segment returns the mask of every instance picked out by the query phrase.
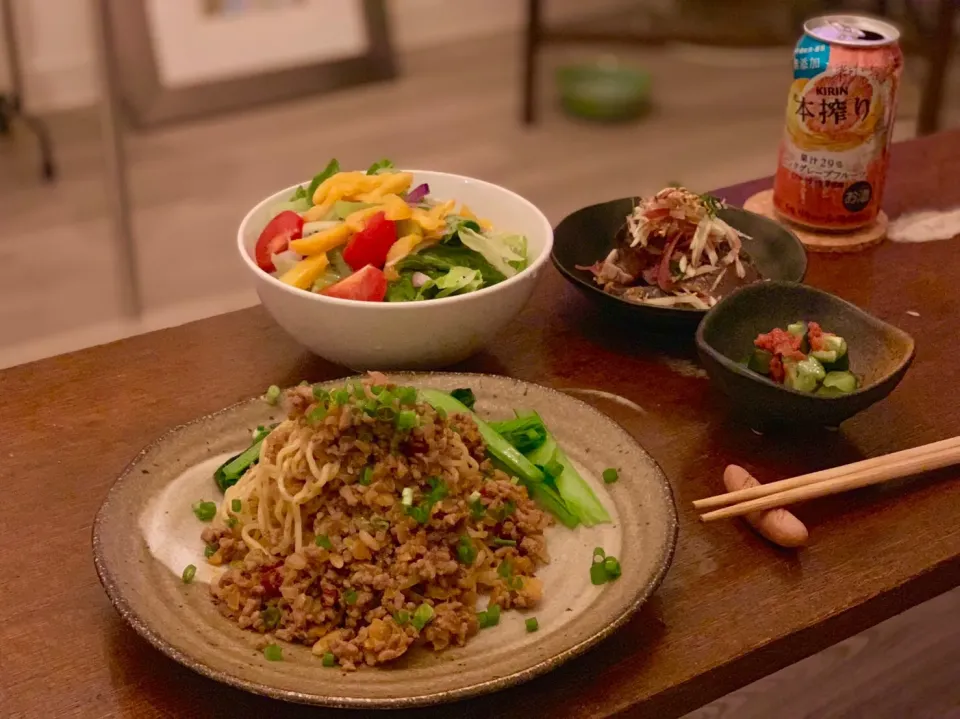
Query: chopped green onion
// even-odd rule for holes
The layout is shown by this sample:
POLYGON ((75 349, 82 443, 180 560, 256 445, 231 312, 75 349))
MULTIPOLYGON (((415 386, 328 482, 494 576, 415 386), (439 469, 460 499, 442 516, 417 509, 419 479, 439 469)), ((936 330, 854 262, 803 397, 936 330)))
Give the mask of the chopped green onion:
POLYGON ((353 383, 352 386, 354 396, 358 398, 362 398, 366 397, 366 392, 363 383, 358 381, 353 383))
POLYGON ((468 503, 470 508, 471 517, 475 520, 481 520, 486 514, 486 509, 478 497, 477 499, 473 499, 468 503))
POLYGON ((379 403, 383 406, 391 406, 393 403, 395 398, 393 393, 389 390, 385 390, 380 393, 377 399, 379 403))
POLYGON ((413 487, 404 487, 402 491, 402 496, 401 501, 404 506, 408 507, 412 505, 413 501, 413 487))
POLYGON ((381 385, 372 385, 370 388, 372 394, 376 396, 380 395, 385 389, 385 387, 381 385))
POLYGON ((375 399, 367 399, 361 403, 362 411, 366 414, 370 416, 375 416, 379 408, 375 399))
POLYGON ((363 486, 369 486, 372 482, 373 468, 369 467, 365 467, 358 481, 363 486))
POLYGON ((357 603, 358 597, 358 593, 353 588, 348 588, 344 593, 344 600, 347 605, 353 605, 357 603))
POLYGON ((448 496, 449 490, 441 477, 432 476, 427 479, 428 484, 431 488, 428 498, 433 502, 439 501, 447 496, 448 496))
POLYGON ((501 537, 497 537, 493 539, 493 543, 495 546, 502 547, 508 546, 513 547, 517 546, 516 540, 500 538, 501 537))
POLYGON ((496 509, 493 513, 498 522, 503 522, 515 512, 516 506, 514 502, 508 500, 500 507, 496 509))
POLYGON ((614 557, 608 557, 603 561, 603 566, 610 579, 615 579, 621 576, 622 572, 621 566, 618 560, 614 557))
POLYGON ((497 571, 498 575, 503 578, 509 578, 513 576, 512 565, 511 561, 508 559, 506 559, 499 564, 497 571))
POLYGON ((238 519, 234 516, 229 516, 225 522, 227 527, 233 529, 238 523, 238 519))
POLYGON ((490 604, 487 609, 477 614, 478 624, 481 629, 487 628, 495 626, 499 623, 500 615, 500 607, 496 604, 490 604))
POLYGON ((335 391, 332 396, 335 403, 340 406, 345 406, 349 401, 350 397, 350 393, 345 389, 341 389, 335 391))
POLYGON ((233 512, 240 512, 242 508, 242 501, 237 498, 232 500, 231 504, 231 508, 233 512))
POLYGON ((333 653, 328 652, 323 654, 322 659, 322 666, 327 668, 334 667, 336 663, 335 657, 333 653))
POLYGON ((394 421, 397 415, 397 411, 391 406, 381 406, 376 409, 376 417, 380 420, 389 422, 394 421))
POLYGON ((215 554, 218 549, 218 546, 211 544, 206 544, 204 551, 204 557, 208 558, 215 554))
POLYGON ((430 605, 426 603, 422 603, 415 611, 411 620, 414 627, 421 630, 430 622, 434 615, 434 608, 430 605))
POLYGON ((416 506, 405 506, 404 510, 406 515, 411 517, 419 524, 424 525, 429 521, 432 507, 432 503, 426 502, 416 506))
POLYGON ((477 550, 473 543, 467 535, 461 535, 458 541, 457 550, 458 559, 463 564, 470 566, 474 565, 477 555, 477 550))
POLYGON ((598 547, 594 550, 590 574, 591 582, 595 585, 601 585, 614 580, 620 577, 622 572, 621 566, 617 558, 612 556, 607 556, 602 548, 598 547))
POLYGON ((200 521, 207 522, 211 521, 216 516, 217 510, 217 506, 214 502, 201 500, 193 505, 192 508, 194 514, 200 521))
POLYGON ((525 620, 525 625, 527 632, 536 632, 539 628, 538 621, 536 617, 532 617, 525 620))
POLYGON ((329 401, 330 395, 329 391, 325 389, 318 385, 312 387, 312 391, 314 398, 320 401, 325 403, 329 401))
POLYGON ((323 404, 317 404, 310 412, 307 416, 307 419, 310 424, 315 424, 322 421, 328 415, 328 408, 323 404))
POLYGON ((417 413, 413 410, 401 410, 396 417, 396 426, 398 430, 409 430, 419 425, 419 419, 417 413))
POLYGON ((410 621, 411 617, 409 612, 405 610, 399 610, 393 615, 396 622, 399 626, 404 626, 410 621))
POLYGON ((592 564, 590 568, 590 577, 592 584, 599 586, 606 583, 609 579, 609 577, 604 567, 602 562, 592 564))
POLYGON ((265 395, 265 399, 268 404, 274 405, 278 404, 280 398, 281 392, 280 388, 276 385, 271 385, 267 390, 265 395))
POLYGON ((310 386, 310 384, 307 380, 303 379, 297 385, 301 387, 310 386))
POLYGON ((438 417, 442 420, 446 420, 448 417, 447 411, 442 407, 435 407, 435 411, 438 417))
POLYGON ((270 644, 263 648, 264 657, 269 661, 282 661, 283 656, 281 647, 275 644, 270 644))
POLYGON ((182 579, 183 583, 188 584, 192 582, 195 577, 197 571, 197 567, 192 564, 188 564, 184 569, 182 573, 182 579))
POLYGON ((329 538, 326 534, 322 534, 315 537, 315 545, 327 550, 332 550, 333 546, 329 538))
POLYGON ((603 471, 602 476, 604 482, 608 484, 616 482, 619 478, 619 471, 615 468, 608 468, 603 471))
POLYGON ((417 391, 414 387, 405 386, 396 388, 395 393, 398 400, 401 405, 415 405, 417 401, 417 391))
POLYGON ((281 620, 281 612, 276 606, 272 606, 265 609, 261 612, 261 618, 266 628, 273 629, 277 627, 281 620))

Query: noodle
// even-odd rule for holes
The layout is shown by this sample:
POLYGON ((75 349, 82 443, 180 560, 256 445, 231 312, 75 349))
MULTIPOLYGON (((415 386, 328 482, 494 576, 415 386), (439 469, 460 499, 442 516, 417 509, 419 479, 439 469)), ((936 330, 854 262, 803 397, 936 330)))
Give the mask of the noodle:
POLYGON ((359 663, 379 664, 398 657, 417 641, 438 650, 465 643, 479 629, 476 606, 481 593, 502 609, 534 606, 540 599, 541 585, 534 571, 548 559, 543 531, 552 521, 510 477, 490 466, 480 434, 470 417, 440 415, 424 404, 402 404, 400 398, 417 394, 387 385, 375 392, 369 382, 337 401, 314 398, 311 387, 289 389, 290 415, 263 439, 258 461, 226 492, 215 524, 204 532, 211 564, 230 566, 210 589, 221 612, 248 629, 313 646, 315 654, 332 653, 343 668, 352 669, 359 663), (376 417, 380 391, 388 391, 389 417, 416 414, 415 426, 401 429, 395 421, 376 417), (417 625, 410 618, 417 610, 431 614, 417 625), (414 502, 401 501, 413 492, 414 502))

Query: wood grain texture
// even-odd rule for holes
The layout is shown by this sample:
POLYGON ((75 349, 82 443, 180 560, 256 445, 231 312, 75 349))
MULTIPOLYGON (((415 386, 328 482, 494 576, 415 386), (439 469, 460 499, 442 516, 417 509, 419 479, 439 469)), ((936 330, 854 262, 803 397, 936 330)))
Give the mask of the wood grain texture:
MULTIPOLYGON (((736 462, 765 482, 953 436, 960 426, 960 407, 945 387, 945 367, 952 367, 960 261, 956 240, 923 245, 886 244, 858 255, 812 258, 806 281, 831 291, 908 330, 918 342, 918 360, 894 394, 831 433, 760 437, 730 419, 722 397, 710 387, 695 363, 692 343, 635 332, 602 315, 553 271, 547 273, 527 309, 490 349, 455 369, 503 374, 560 388, 591 388, 617 394, 642 407, 585 396, 626 428, 657 459, 674 486, 681 520, 678 555, 661 589, 635 619, 588 655, 540 679, 501 694, 428 712, 425 716, 677 717, 960 584, 960 486, 955 469, 828 498, 795 509, 812 533, 810 547, 798 553, 775 551, 740 523, 700 524, 689 502, 720 490, 723 467, 736 462)), ((89 532, 94 513, 116 475, 137 451, 166 429, 263 391, 266 385, 333 378, 346 372, 300 350, 260 309, 250 309, 0 372, 0 425, 5 428, 0 480, 5 490, 0 522, 8 530, 0 551, 5 600, 0 606, 0 698, 4 713, 15 716, 316 716, 314 710, 285 706, 216 685, 161 657, 119 620, 97 583, 89 554, 89 532)), ((895 146, 885 207, 889 214, 960 203, 960 132, 895 146)), ((735 203, 770 184, 768 179, 719 191, 735 203)))

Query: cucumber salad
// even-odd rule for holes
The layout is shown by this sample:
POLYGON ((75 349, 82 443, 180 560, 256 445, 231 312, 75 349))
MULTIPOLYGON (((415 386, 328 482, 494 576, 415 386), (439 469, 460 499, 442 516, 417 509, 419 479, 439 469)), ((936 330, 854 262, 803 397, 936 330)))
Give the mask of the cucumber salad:
POLYGON ((301 290, 347 300, 401 302, 436 299, 472 292, 501 282, 528 267, 527 240, 523 235, 498 230, 456 199, 431 197, 428 184, 413 185, 413 173, 398 171, 388 159, 375 163, 366 171, 342 171, 336 158, 306 186, 298 187, 289 200, 279 205, 257 240, 253 257, 260 268, 282 282, 301 290))
POLYGON ((847 344, 843 337, 824 331, 818 323, 801 321, 787 325, 786 329, 776 328, 769 332, 760 334, 754 341, 755 348, 746 363, 749 369, 766 376, 773 381, 795 390, 820 396, 838 396, 854 392, 859 386, 858 378, 849 370, 849 357, 847 344))

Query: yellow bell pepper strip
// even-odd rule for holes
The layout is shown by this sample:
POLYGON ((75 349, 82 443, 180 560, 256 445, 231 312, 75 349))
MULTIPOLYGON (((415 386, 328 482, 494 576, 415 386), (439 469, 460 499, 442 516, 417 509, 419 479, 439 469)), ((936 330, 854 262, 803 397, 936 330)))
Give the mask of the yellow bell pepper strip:
POLYGON ((421 208, 413 208, 412 213, 412 217, 420 226, 426 235, 430 236, 432 233, 436 233, 446 228, 446 217, 453 209, 455 202, 451 200, 434 207, 429 210, 425 210, 421 208))
POLYGON ((336 199, 341 199, 349 193, 363 191, 365 174, 356 170, 352 172, 340 172, 330 177, 319 185, 311 198, 314 205, 324 204, 334 192, 341 196, 336 199))
POLYGON ((359 201, 370 202, 379 202, 388 194, 399 194, 408 190, 413 183, 413 174, 406 172, 397 172, 370 176, 365 176, 365 194, 358 196, 359 201))
POLYGON ((307 255, 323 254, 345 243, 353 233, 345 222, 328 229, 290 243, 290 249, 298 254, 307 255))
POLYGON ((375 205, 352 213, 344 220, 344 225, 353 233, 361 231, 372 216, 383 211, 381 207, 375 205))
POLYGON ((279 278, 281 282, 302 289, 309 289, 324 271, 328 265, 328 259, 326 254, 318 254, 306 258, 300 261, 279 278))
POLYGON ((386 260, 386 264, 389 268, 404 257, 412 252, 424 239, 422 235, 418 234, 409 234, 399 238, 388 250, 386 260))
POLYGON ((481 219, 475 215, 475 213, 465 204, 461 206, 458 214, 466 219, 475 221, 480 226, 482 230, 488 230, 492 229, 492 224, 487 220, 481 219))
POLYGON ((412 207, 396 194, 386 194, 381 201, 381 208, 384 212, 387 219, 395 221, 407 220, 412 217, 412 207))

